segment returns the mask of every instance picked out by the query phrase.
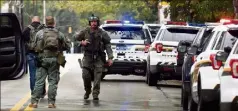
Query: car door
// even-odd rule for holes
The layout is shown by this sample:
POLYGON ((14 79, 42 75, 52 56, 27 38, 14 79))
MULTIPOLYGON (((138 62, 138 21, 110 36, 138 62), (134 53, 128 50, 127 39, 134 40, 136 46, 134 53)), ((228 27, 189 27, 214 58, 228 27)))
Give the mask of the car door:
POLYGON ((25 51, 24 42, 22 38, 22 34, 20 25, 16 15, 13 13, 0 13, 0 58, 0 80, 11 79, 16 79, 23 76, 22 75, 26 72, 26 62, 25 51))

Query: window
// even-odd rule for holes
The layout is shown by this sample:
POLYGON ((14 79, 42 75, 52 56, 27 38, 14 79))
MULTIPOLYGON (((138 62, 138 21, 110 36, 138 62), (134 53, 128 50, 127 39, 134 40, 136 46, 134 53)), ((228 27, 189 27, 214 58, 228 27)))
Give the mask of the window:
POLYGON ((161 29, 157 34, 156 38, 154 39, 159 40, 162 33, 162 31, 163 33, 165 29, 161 29))
POLYGON ((222 32, 222 33, 218 41, 216 47, 215 45, 215 50, 219 50, 222 44, 223 39, 224 39, 225 32, 222 32))
POLYGON ((154 37, 155 39, 157 32, 158 34, 158 32, 160 28, 160 26, 148 26, 151 34, 153 39, 154 37))
POLYGON ((146 36, 145 36, 147 40, 149 40, 151 43, 151 37, 148 29, 144 29, 145 33, 146 36))
POLYGON ((143 27, 128 27, 122 26, 124 27, 103 27, 103 28, 108 34, 111 38, 112 39, 123 39, 138 40, 144 40, 145 38, 145 34, 142 28, 143 27))
POLYGON ((200 46, 203 46, 202 51, 205 51, 207 48, 211 40, 211 39, 216 32, 213 32, 209 34, 207 38, 207 40, 205 40, 203 44, 200 46))
POLYGON ((11 27, 12 24, 10 18, 6 16, 1 16, 0 21, 0 26, 7 26, 11 27))
POLYGON ((238 30, 228 30, 230 31, 226 32, 222 40, 224 41, 221 42, 222 44, 220 48, 220 50, 224 50, 225 47, 231 47, 232 48, 236 42, 236 41, 238 37, 238 30))
POLYGON ((200 40, 199 45, 200 48, 203 48, 205 43, 206 43, 206 42, 211 40, 211 35, 210 37, 212 30, 205 30, 205 31, 200 40))
POLYGON ((183 29, 173 28, 169 28, 165 30, 163 35, 161 39, 161 41, 176 41, 178 42, 182 40, 193 41, 194 38, 198 32, 198 30, 192 29, 183 29))
MULTIPOLYGON (((215 38, 215 39, 212 45, 212 49, 214 49, 217 39, 219 38, 218 35, 220 35, 220 32, 215 32, 217 31, 214 32, 215 38)), ((212 35, 211 37, 213 37, 212 35)))
POLYGON ((198 31, 197 35, 196 35, 194 40, 193 41, 192 45, 198 45, 199 42, 200 44, 200 39, 203 33, 201 32, 204 32, 204 29, 202 29, 198 31))

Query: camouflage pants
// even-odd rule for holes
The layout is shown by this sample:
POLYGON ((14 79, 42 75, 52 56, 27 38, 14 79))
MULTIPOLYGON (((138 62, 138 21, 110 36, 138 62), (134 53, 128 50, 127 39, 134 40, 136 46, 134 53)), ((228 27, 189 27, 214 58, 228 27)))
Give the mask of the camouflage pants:
POLYGON ((96 61, 91 60, 91 58, 87 56, 84 56, 82 63, 83 66, 82 71, 82 76, 84 83, 84 88, 87 93, 90 93, 91 91, 92 86, 91 83, 91 76, 93 73, 94 77, 93 92, 93 94, 92 92, 93 96, 94 97, 98 97, 98 96, 100 92, 100 86, 101 78, 102 74, 103 64, 102 60, 99 58, 95 60, 96 61))
POLYGON ((36 81, 33 93, 31 99, 31 103, 37 103, 39 100, 42 91, 44 86, 45 81, 48 75, 48 81, 49 85, 48 90, 48 103, 55 104, 56 97, 57 93, 58 83, 60 79, 59 66, 57 62, 57 58, 55 57, 51 57, 53 58, 44 58, 42 61, 42 67, 40 67, 37 69, 36 76, 36 81))

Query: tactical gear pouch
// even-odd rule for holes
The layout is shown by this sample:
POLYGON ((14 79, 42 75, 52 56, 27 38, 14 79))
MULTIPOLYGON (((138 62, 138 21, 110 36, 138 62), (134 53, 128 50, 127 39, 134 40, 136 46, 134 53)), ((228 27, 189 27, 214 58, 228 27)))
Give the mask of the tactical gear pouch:
POLYGON ((28 43, 27 41, 27 46, 28 50, 32 50, 31 51, 35 49, 36 45, 35 44, 35 37, 37 32, 44 28, 44 25, 40 25, 37 27, 36 28, 30 25, 27 27, 30 28, 30 39, 28 43))
POLYGON ((44 38, 43 36, 44 42, 44 49, 54 50, 58 50, 59 48, 59 43, 60 45, 59 40, 59 32, 57 30, 53 29, 49 29, 45 31, 44 32, 44 38))
POLYGON ((57 63, 63 67, 65 67, 66 62, 65 55, 64 57, 63 53, 59 53, 61 54, 58 54, 57 59, 57 63))

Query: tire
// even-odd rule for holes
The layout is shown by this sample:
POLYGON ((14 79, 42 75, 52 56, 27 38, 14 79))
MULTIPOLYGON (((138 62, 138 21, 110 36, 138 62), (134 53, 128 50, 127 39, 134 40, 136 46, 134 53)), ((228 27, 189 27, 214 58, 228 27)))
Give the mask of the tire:
POLYGON ((198 104, 197 111, 219 111, 219 102, 214 101, 210 102, 206 102, 203 100, 201 91, 202 89, 201 88, 201 84, 200 80, 201 80, 199 76, 198 87, 198 93, 199 99, 198 104))
POLYGON ((188 111, 197 111, 197 105, 194 101, 190 95, 189 97, 189 102, 188 107, 188 111))
POLYGON ((188 110, 189 96, 189 92, 185 90, 189 88, 188 85, 189 84, 183 83, 182 87, 182 91, 181 96, 182 97, 181 101, 181 105, 183 108, 183 110, 188 110))
POLYGON ((148 84, 148 78, 149 68, 148 63, 146 67, 146 72, 145 77, 146 75, 145 79, 145 83, 148 84))
POLYGON ((156 86, 157 85, 157 81, 158 79, 156 74, 152 74, 149 70, 147 74, 148 80, 148 85, 151 86, 156 86))

